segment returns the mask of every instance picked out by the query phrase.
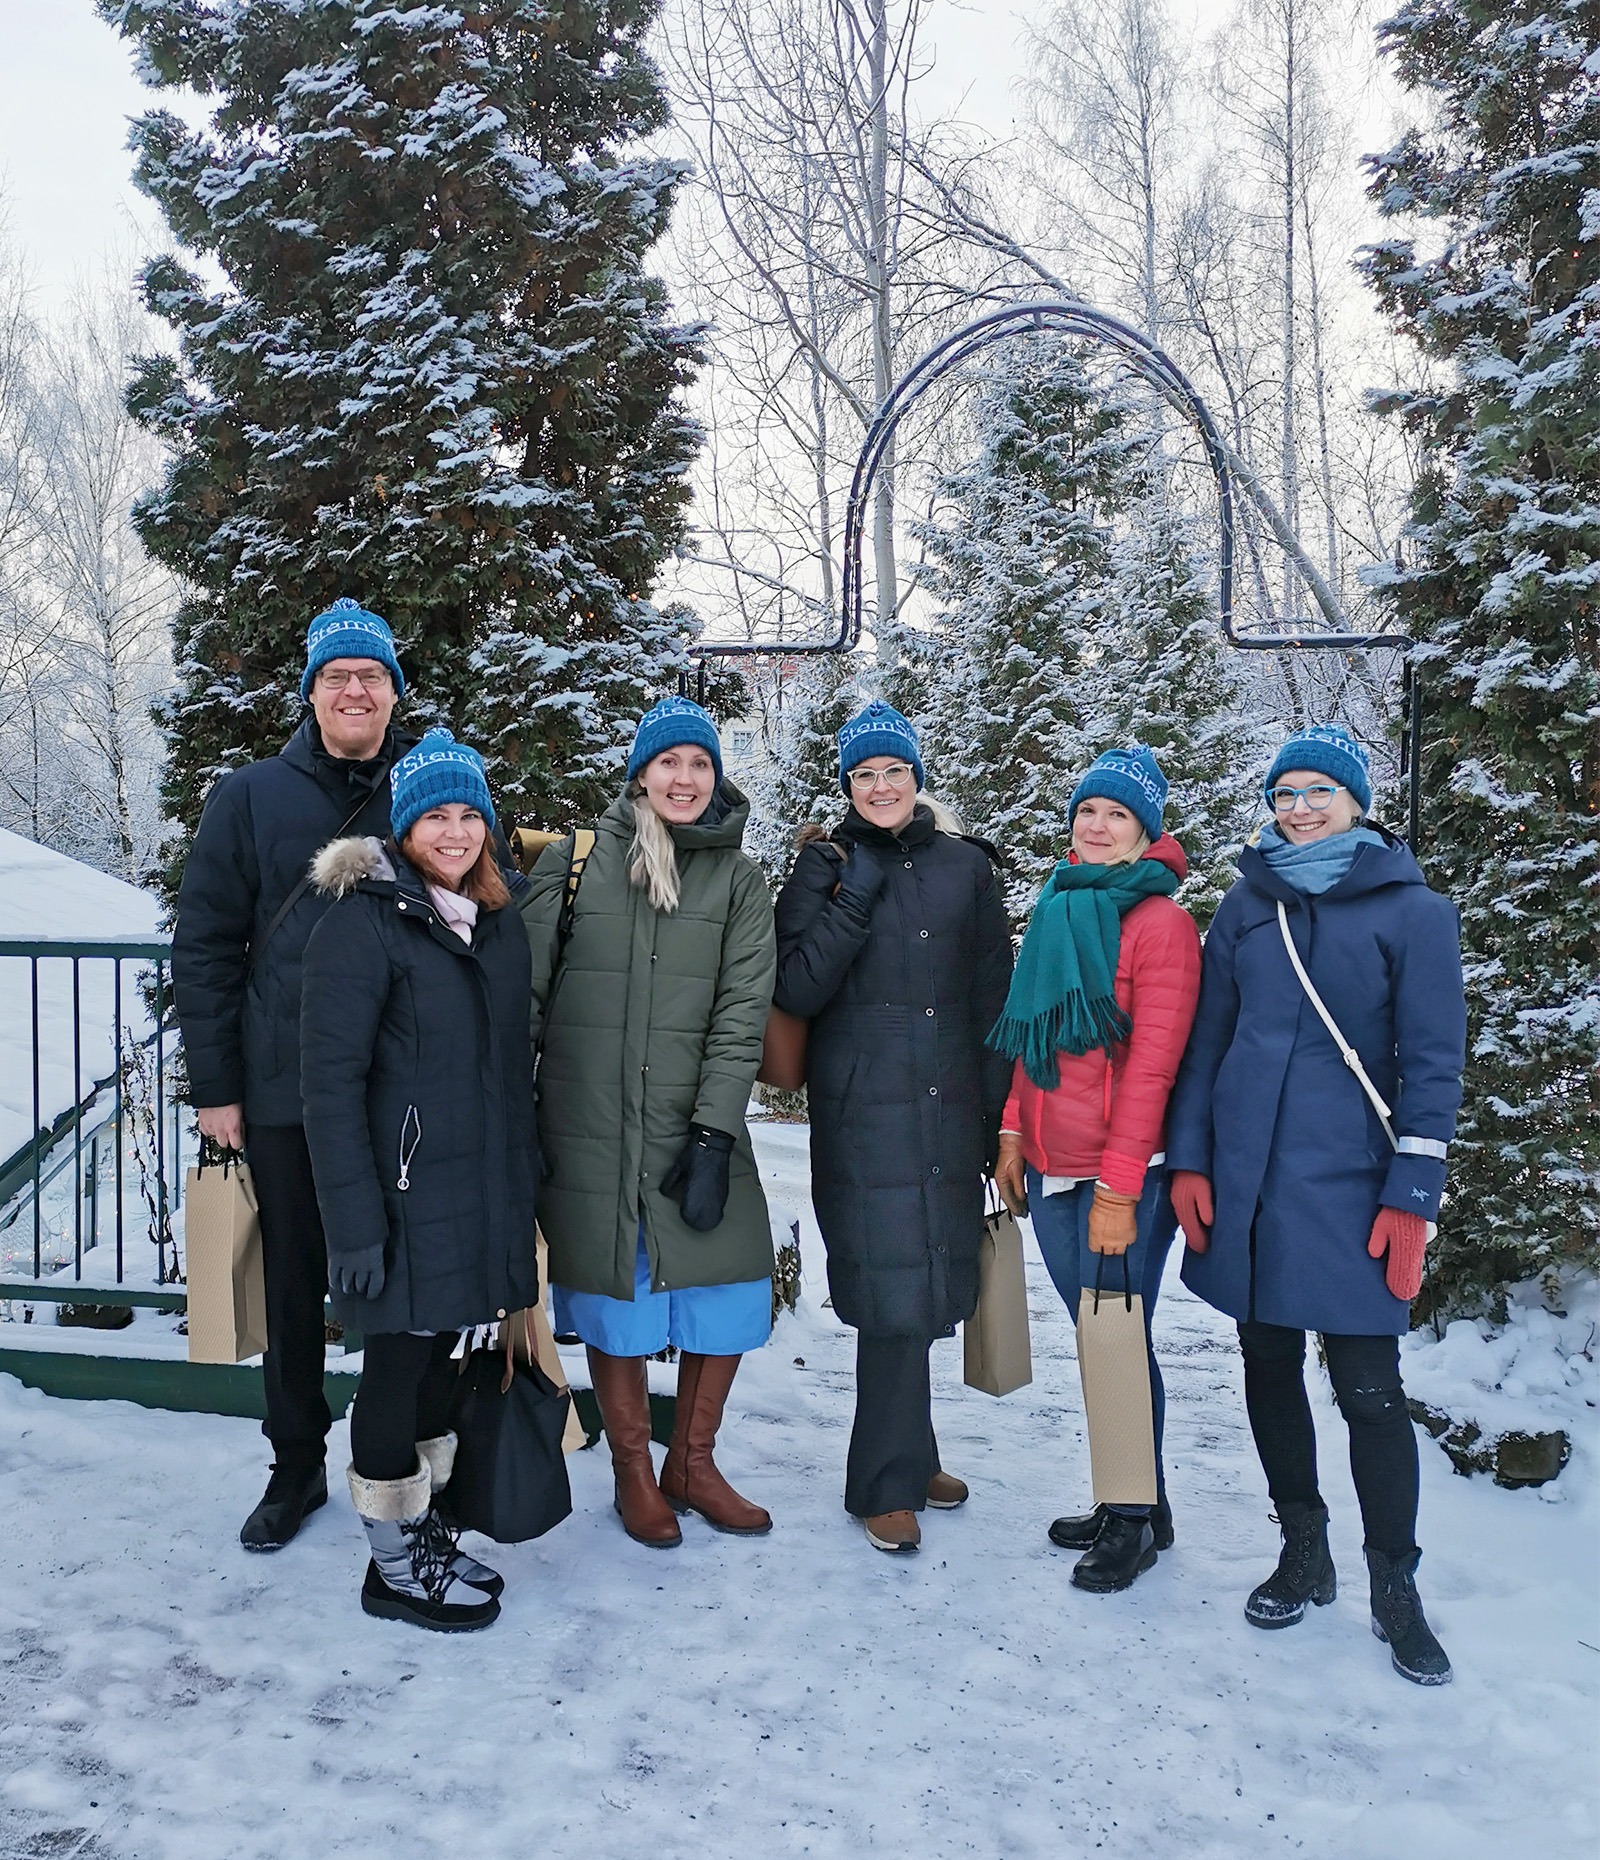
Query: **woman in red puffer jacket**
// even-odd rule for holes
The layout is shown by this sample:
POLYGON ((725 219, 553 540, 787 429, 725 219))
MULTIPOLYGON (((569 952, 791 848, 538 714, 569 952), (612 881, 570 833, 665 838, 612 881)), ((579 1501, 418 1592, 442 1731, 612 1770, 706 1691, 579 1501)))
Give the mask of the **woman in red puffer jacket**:
MULTIPOLYGON (((996 1180, 1013 1211, 1031 1210, 1035 1238, 1058 1291, 1073 1313, 1107 1257, 1125 1256, 1128 1283, 1143 1299, 1156 1469, 1156 1500, 1102 1503, 1086 1514, 1059 1518, 1049 1527, 1052 1543, 1086 1552, 1074 1568, 1073 1584, 1095 1593, 1126 1589, 1173 1539, 1160 1455, 1165 1393, 1148 1330, 1175 1224, 1160 1162, 1167 1101, 1193 1020, 1200 985, 1200 943, 1194 922, 1172 897, 1187 872, 1183 849, 1161 828, 1167 783, 1148 748, 1110 750, 1092 765, 1073 792, 1069 813, 1073 851, 1057 867, 1034 907, 1004 1014, 989 1041, 1015 1059, 1012 1090, 1003 1115, 996 1180)), ((1122 1291, 1121 1269, 1104 1282, 1122 1291)))

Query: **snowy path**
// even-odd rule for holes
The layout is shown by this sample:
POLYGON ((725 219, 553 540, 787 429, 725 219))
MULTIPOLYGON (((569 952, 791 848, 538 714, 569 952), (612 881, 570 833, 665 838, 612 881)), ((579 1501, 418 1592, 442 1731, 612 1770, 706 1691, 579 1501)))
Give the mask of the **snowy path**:
MULTIPOLYGON (((1596 1832, 1596 1480, 1591 1440, 1547 1497, 1455 1478, 1438 1449, 1424 1442, 1424 1592, 1459 1679, 1438 1693, 1404 1685, 1367 1629, 1357 1521, 1338 1422, 1325 1390, 1316 1398, 1342 1587, 1337 1604, 1279 1636, 1250 1630, 1239 1607, 1277 1543, 1244 1427, 1238 1361, 1225 1326, 1172 1282, 1158 1323, 1169 1373, 1169 1461, 1179 1543, 1124 1597, 1079 1595, 1043 1527, 1088 1486, 1070 1326, 1036 1258, 1030 1262, 1036 1383, 1001 1403, 961 1388, 958 1344, 936 1350, 937 1418, 945 1461, 974 1487, 963 1512, 927 1515, 920 1558, 873 1554, 840 1506, 853 1339, 822 1309, 821 1247, 807 1222, 807 1300, 736 1385, 724 1456, 731 1474, 779 1520, 768 1540, 721 1539, 693 1519, 673 1554, 632 1546, 612 1516, 604 1449, 573 1461, 575 1516, 546 1540, 497 1554, 509 1583, 502 1622, 481 1637, 438 1639, 361 1616, 355 1595, 365 1555, 342 1483, 299 1541, 273 1560, 245 1557, 234 1536, 261 1483, 261 1444, 249 1422, 52 1401, 0 1381, 0 1855, 125 1860, 251 1860, 264 1856, 648 1856, 1170 1856, 1591 1860, 1596 1832)), ((767 1126, 757 1140, 775 1201, 804 1202, 804 1130, 767 1126)))

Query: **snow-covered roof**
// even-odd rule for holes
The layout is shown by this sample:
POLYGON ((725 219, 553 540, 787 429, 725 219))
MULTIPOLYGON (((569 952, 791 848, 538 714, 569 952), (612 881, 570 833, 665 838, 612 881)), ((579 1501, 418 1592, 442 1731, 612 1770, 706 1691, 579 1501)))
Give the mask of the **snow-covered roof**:
POLYGON ((0 939, 148 940, 161 934, 162 905, 156 895, 0 827, 0 939))

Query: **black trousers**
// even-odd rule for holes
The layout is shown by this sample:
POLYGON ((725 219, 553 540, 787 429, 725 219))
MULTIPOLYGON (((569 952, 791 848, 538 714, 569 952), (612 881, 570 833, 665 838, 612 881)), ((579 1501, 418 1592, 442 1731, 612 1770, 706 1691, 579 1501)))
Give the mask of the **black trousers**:
POLYGON ((928 1483, 941 1466, 931 1416, 929 1340, 916 1336, 870 1336, 858 1332, 855 1416, 848 1453, 845 1498, 846 1511, 863 1518, 905 1509, 920 1511, 926 1507, 928 1483))
MULTIPOLYGON (((1368 1546, 1394 1556, 1415 1549, 1419 1478, 1418 1450, 1400 1376, 1398 1339, 1393 1336, 1358 1336, 1323 1333, 1323 1343, 1336 1399, 1348 1429, 1350 1460, 1368 1546)), ((1238 1326, 1244 1361, 1247 1412, 1273 1502, 1320 1503, 1314 1426, 1304 1383, 1305 1331, 1250 1320, 1238 1326)))
POLYGON ((409 1477, 417 1468, 417 1441, 435 1438, 447 1431, 449 1402, 456 1370, 451 1358, 461 1333, 449 1330, 432 1336, 397 1333, 364 1335, 363 1370, 350 1417, 352 1462, 357 1475, 373 1480, 394 1480, 409 1477))
POLYGON ((323 1390, 328 1257, 304 1127, 250 1125, 246 1133, 247 1154, 256 1188, 261 1220, 268 1346, 264 1363, 267 1416, 263 1428, 278 1464, 299 1470, 321 1465, 332 1417, 323 1390))

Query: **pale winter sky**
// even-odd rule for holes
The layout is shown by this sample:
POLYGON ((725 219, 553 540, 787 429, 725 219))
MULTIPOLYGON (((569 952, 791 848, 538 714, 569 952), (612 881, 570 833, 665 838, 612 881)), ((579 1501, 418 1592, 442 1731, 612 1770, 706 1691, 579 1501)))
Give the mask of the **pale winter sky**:
MULTIPOLYGON (((42 308, 55 308, 77 275, 98 272, 104 254, 118 246, 133 257, 162 243, 158 216, 131 184, 126 121, 158 102, 133 76, 129 48, 97 17, 91 0, 0 0, 0 193, 8 238, 27 258, 42 308)), ((937 66, 924 107, 958 108, 965 119, 997 136, 1012 130, 1020 22, 1038 0, 930 0, 924 40, 936 50, 937 66)), ((1210 26, 1231 12, 1231 0, 1180 0, 1173 10, 1210 26)))

